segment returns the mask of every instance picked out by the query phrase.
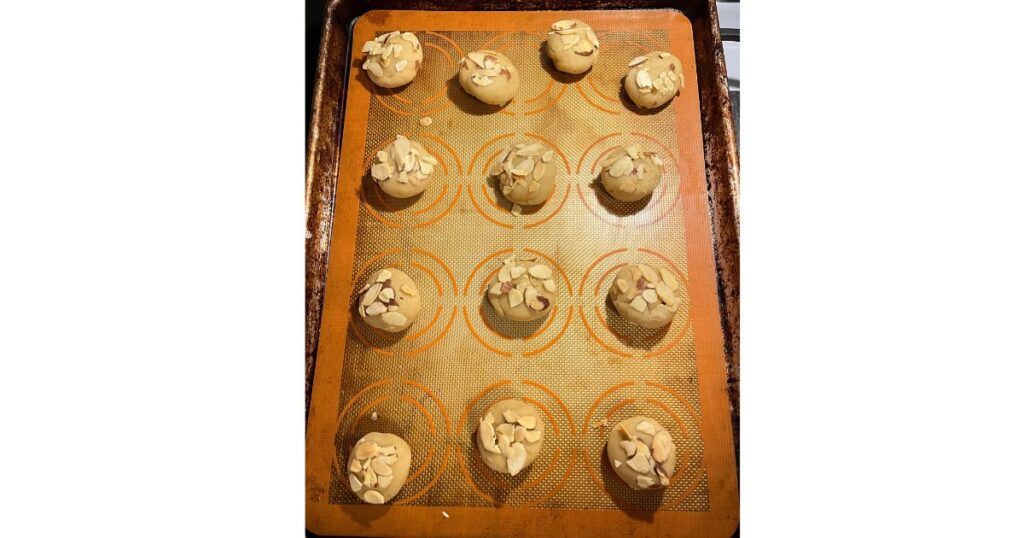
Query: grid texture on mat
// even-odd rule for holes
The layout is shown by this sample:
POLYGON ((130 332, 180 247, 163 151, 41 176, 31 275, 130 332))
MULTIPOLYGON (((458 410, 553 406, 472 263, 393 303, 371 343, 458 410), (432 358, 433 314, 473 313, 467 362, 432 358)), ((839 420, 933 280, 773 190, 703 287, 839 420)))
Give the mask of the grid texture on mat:
MULTIPOLYGON (((350 212, 355 230, 335 229, 335 235, 355 233, 350 268, 343 280, 357 290, 375 270, 398 266, 416 280, 424 306, 418 318, 402 336, 389 335, 362 324, 350 309, 345 325, 333 331, 345 359, 337 384, 335 431, 327 502, 336 505, 362 505, 349 490, 344 464, 354 442, 369 431, 395 432, 409 441, 414 455, 409 479, 392 504, 425 507, 492 506, 599 511, 702 512, 711 511, 695 331, 720 331, 718 319, 694 319, 691 313, 687 211, 707 211, 706 205, 686 204, 687 195, 703 191, 703 162, 692 158, 701 146, 700 128, 679 130, 674 106, 697 107, 691 50, 676 50, 665 28, 641 32, 594 26, 601 40, 600 55, 592 71, 580 77, 555 72, 541 49, 546 31, 417 31, 427 59, 413 84, 399 90, 376 89, 361 73, 353 79, 369 96, 365 108, 365 139, 358 140, 362 162, 343 161, 341 177, 353 177, 359 205, 337 210, 350 212), (472 440, 477 421, 490 404, 507 397, 523 398, 541 409, 547 428, 541 456, 517 477, 496 474, 483 466, 472 440), (610 426, 640 413, 656 419, 670 431, 677 445, 677 468, 671 486, 661 491, 635 492, 614 475, 603 450, 610 426), (670 327, 653 331, 623 322, 605 298, 614 273, 622 264, 638 262, 671 270, 683 285, 684 301, 670 327), (518 324, 497 318, 484 298, 485 287, 505 257, 536 257, 554 267, 559 295, 548 318, 518 324), (557 186, 548 202, 515 216, 486 173, 495 157, 509 144, 536 140, 556 150, 557 186), (419 142, 441 162, 432 184, 422 196, 405 202, 384 197, 366 173, 370 159, 399 133, 419 142), (595 182, 600 160, 614 148, 635 142, 658 153, 666 165, 661 183, 648 202, 625 204, 611 199, 595 182), (679 99, 652 114, 636 110, 620 88, 629 59, 652 50, 670 50, 684 60, 685 89, 679 99), (452 75, 465 52, 484 48, 505 52, 519 69, 523 80, 516 98, 501 110, 479 103, 464 93, 452 75), (434 121, 426 128, 417 121, 425 115, 434 121)), ((392 28, 376 28, 369 38, 392 28)))

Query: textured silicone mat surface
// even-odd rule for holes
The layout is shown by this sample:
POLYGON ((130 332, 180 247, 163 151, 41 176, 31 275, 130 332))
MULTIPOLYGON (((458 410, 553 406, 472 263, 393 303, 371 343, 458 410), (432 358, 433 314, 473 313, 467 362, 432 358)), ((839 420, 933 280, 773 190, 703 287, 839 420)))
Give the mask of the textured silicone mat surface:
POLYGON ((624 526, 643 533, 685 528, 707 535, 726 535, 735 526, 737 501, 705 183, 690 22, 674 11, 465 13, 369 12, 355 23, 336 214, 308 442, 309 527, 328 534, 483 534, 547 534, 559 528, 618 534, 624 526), (607 426, 637 414, 652 416, 673 433, 680 461, 670 487, 660 491, 635 492, 617 478, 604 456, 607 426), (478 418, 490 404, 518 396, 542 409, 548 428, 540 458, 518 476, 497 475, 482 465, 471 438, 478 418), (605 300, 611 273, 631 261, 670 268, 684 286, 684 302, 670 327, 653 331, 624 323, 605 300), (350 492, 342 463, 356 440, 371 430, 403 435, 413 450, 412 471, 400 494, 386 507, 365 506, 350 492), (535 256, 554 266, 561 295, 548 318, 525 324, 504 321, 493 314, 483 295, 503 257, 535 256), (487 174, 491 161, 510 143, 536 140, 555 149, 559 174, 550 200, 515 217, 487 174), (424 307, 417 321, 402 335, 388 335, 351 318, 350 297, 371 272, 390 266, 404 269, 418 283, 424 307), (410 200, 387 199, 368 177, 369 159, 399 133, 418 141, 440 161, 440 170, 424 195, 410 200), (649 201, 625 205, 610 198, 594 181, 602 157, 617 147, 635 142, 659 153, 666 165, 662 182, 649 201), (425 49, 424 67, 412 84, 394 91, 375 88, 361 71, 361 43, 393 28, 416 32, 425 49), (672 104, 652 112, 635 109, 620 87, 629 59, 652 50, 669 50, 682 60, 685 86, 672 104), (481 47, 502 51, 517 65, 523 78, 517 98, 501 109, 484 105, 465 94, 453 77, 459 57, 481 47), (555 72, 541 49, 550 22, 573 16, 591 23, 601 40, 600 56, 590 73, 577 77, 555 72), (500 525, 530 515, 531 524, 500 525), (428 128, 418 124, 423 115, 434 119, 428 128), (441 508, 453 517, 440 521, 441 508))

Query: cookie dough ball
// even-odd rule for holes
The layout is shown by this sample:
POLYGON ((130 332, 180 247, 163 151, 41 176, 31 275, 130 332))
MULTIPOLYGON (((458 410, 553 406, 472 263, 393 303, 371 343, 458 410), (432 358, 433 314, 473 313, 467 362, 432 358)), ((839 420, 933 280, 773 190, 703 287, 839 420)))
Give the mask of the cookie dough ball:
POLYGON ((407 84, 413 80, 422 66, 423 58, 422 46, 414 34, 407 32, 395 31, 379 36, 374 40, 365 42, 361 52, 369 54, 362 66, 367 73, 371 81, 376 85, 387 88, 399 87, 407 84))
POLYGON ((510 257, 504 261, 487 293, 487 297, 494 310, 502 317, 518 321, 529 321, 539 319, 549 314, 557 292, 557 287, 553 277, 553 272, 550 266, 531 260, 520 260, 510 257))
POLYGON ((578 19, 556 21, 552 26, 546 45, 547 54, 554 64, 555 68, 560 71, 572 74, 581 74, 592 67, 598 55, 599 43, 597 37, 589 25, 578 19))
POLYGON ((613 151, 601 164, 600 180, 606 191, 613 197, 620 201, 629 202, 637 201, 649 196, 660 183, 663 170, 663 161, 652 151, 644 151, 638 144, 613 151))
POLYGON ((420 299, 415 282, 403 271, 393 268, 388 268, 375 273, 370 279, 368 284, 357 294, 359 316, 369 325, 390 332, 401 332, 411 325, 421 309, 420 299))
POLYGON ((629 64, 630 68, 624 80, 625 89, 630 98, 638 107, 651 109, 660 107, 676 96, 684 84, 681 62, 678 58, 667 52, 656 51, 643 56, 636 57, 629 64))
POLYGON ((660 328, 669 325, 682 302, 681 300, 678 281, 670 271, 664 268, 656 270, 647 265, 640 264, 625 266, 617 273, 609 291, 609 296, 619 314, 629 322, 648 328, 660 328))
POLYGON ((480 420, 476 438, 481 457, 487 466, 500 473, 507 473, 514 476, 533 463, 539 454, 543 443, 544 431, 544 424, 539 412, 535 407, 522 401, 514 399, 507 399, 494 404, 480 420))
POLYGON ((411 455, 410 448, 407 442, 394 434, 373 432, 362 437, 350 452, 347 467, 351 490, 363 501, 372 504, 383 504, 395 497, 406 481, 410 469, 411 455))
POLYGON ((621 422, 610 432, 606 448, 606 452, 610 462, 617 475, 633 489, 639 490, 659 488, 668 486, 675 469, 676 457, 675 445, 670 434, 655 420, 641 416, 637 416, 621 422))
POLYGON ((460 84, 465 91, 482 102, 492 105, 503 105, 514 97, 519 87, 520 77, 517 69, 505 55, 495 51, 487 50, 480 50, 469 53, 458 62, 458 76, 460 84))
POLYGON ((544 203, 550 196, 555 187, 556 165, 552 162, 554 151, 539 143, 527 143, 523 142, 510 146, 501 153, 491 169, 490 174, 497 177, 504 197, 515 204, 521 205, 536 205, 544 203))
POLYGON ((396 135, 396 140, 377 153, 372 162, 370 172, 373 179, 386 194, 398 198, 410 198, 423 192, 428 186, 439 162, 417 142, 408 139, 401 135, 396 135))

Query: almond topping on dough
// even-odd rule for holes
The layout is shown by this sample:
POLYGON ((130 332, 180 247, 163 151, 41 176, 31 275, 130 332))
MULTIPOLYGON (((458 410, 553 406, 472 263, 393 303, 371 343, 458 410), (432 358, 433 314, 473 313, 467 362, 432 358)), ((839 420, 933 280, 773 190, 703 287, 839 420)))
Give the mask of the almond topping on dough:
POLYGON ((382 494, 375 490, 369 490, 363 494, 363 499, 367 502, 371 504, 375 504, 380 505, 384 504, 385 500, 382 494))
POLYGON ((631 67, 642 64, 643 63, 649 59, 645 56, 638 56, 633 59, 629 62, 628 66, 631 67))

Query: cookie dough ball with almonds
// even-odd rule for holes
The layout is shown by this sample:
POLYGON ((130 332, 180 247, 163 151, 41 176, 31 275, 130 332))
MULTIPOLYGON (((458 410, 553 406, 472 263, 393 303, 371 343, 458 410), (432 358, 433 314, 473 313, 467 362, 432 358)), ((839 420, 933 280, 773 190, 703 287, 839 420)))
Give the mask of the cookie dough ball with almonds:
POLYGON ((606 447, 606 453, 615 472, 627 485, 636 490, 654 489, 668 486, 675 469, 676 460, 675 445, 670 434, 655 420, 641 416, 637 416, 621 422, 610 432, 606 447))
POLYGON ((366 42, 362 48, 362 52, 369 54, 362 66, 367 73, 371 81, 376 85, 387 88, 396 88, 407 84, 413 80, 422 66, 423 58, 422 46, 415 35, 409 32, 393 31, 366 42))
POLYGON ((634 144, 630 146, 613 151, 601 164, 600 180, 606 191, 613 197, 620 201, 629 202, 637 201, 649 196, 660 183, 663 170, 663 161, 652 151, 645 151, 638 145, 634 144))
POLYGON ((483 460, 488 467, 500 473, 506 473, 514 476, 534 462, 539 454, 543 443, 544 433, 544 424, 537 409, 531 405, 517 399, 508 399, 498 402, 488 409, 479 422, 476 439, 478 449, 483 460))
POLYGON ((599 49, 599 43, 597 37, 589 25, 578 19, 556 21, 552 26, 546 45, 547 54, 554 64, 555 68, 560 71, 572 74, 578 74, 583 73, 592 67, 598 55, 599 49))
POLYGON ((350 452, 347 467, 351 490, 363 501, 372 504, 383 504, 395 497, 406 481, 410 467, 411 453, 408 443, 394 434, 373 432, 362 437, 350 452))
POLYGON ((520 76, 517 69, 506 55, 490 50, 477 50, 469 53, 458 62, 458 76, 460 84, 465 91, 482 102, 492 105, 503 105, 514 97, 518 89, 520 81, 520 76))
POLYGON ((533 260, 520 260, 510 257, 504 261, 495 279, 489 287, 487 297, 490 303, 499 316, 518 321, 530 321, 542 318, 550 313, 557 291, 551 267, 533 260))
POLYGON ((422 193, 428 186, 439 162, 417 142, 408 139, 401 135, 397 135, 395 141, 376 153, 371 166, 371 177, 386 194, 398 198, 408 198, 422 193))
POLYGON ((357 308, 360 316, 368 325, 390 332, 400 332, 408 328, 414 321, 421 309, 420 299, 415 282, 403 271, 393 268, 388 268, 375 273, 370 279, 368 284, 362 288, 357 296, 357 308))
POLYGON ((681 61, 669 52, 657 51, 633 59, 628 64, 630 68, 624 80, 625 89, 630 98, 638 107, 651 109, 660 107, 675 97, 684 84, 681 61))
POLYGON ((670 271, 664 268, 656 270, 647 265, 640 264, 625 266, 617 273, 609 291, 609 296, 617 312, 629 322, 648 328, 660 328, 669 325, 682 302, 680 294, 678 281, 670 271))
MULTIPOLYGON (((504 197, 518 206, 543 204, 548 198, 554 189, 555 184, 556 168, 552 162, 554 151, 539 143, 528 143, 522 142, 508 147, 500 155, 491 169, 490 174, 497 177, 504 197)), ((513 213, 519 213, 519 208, 513 205, 513 213)))

